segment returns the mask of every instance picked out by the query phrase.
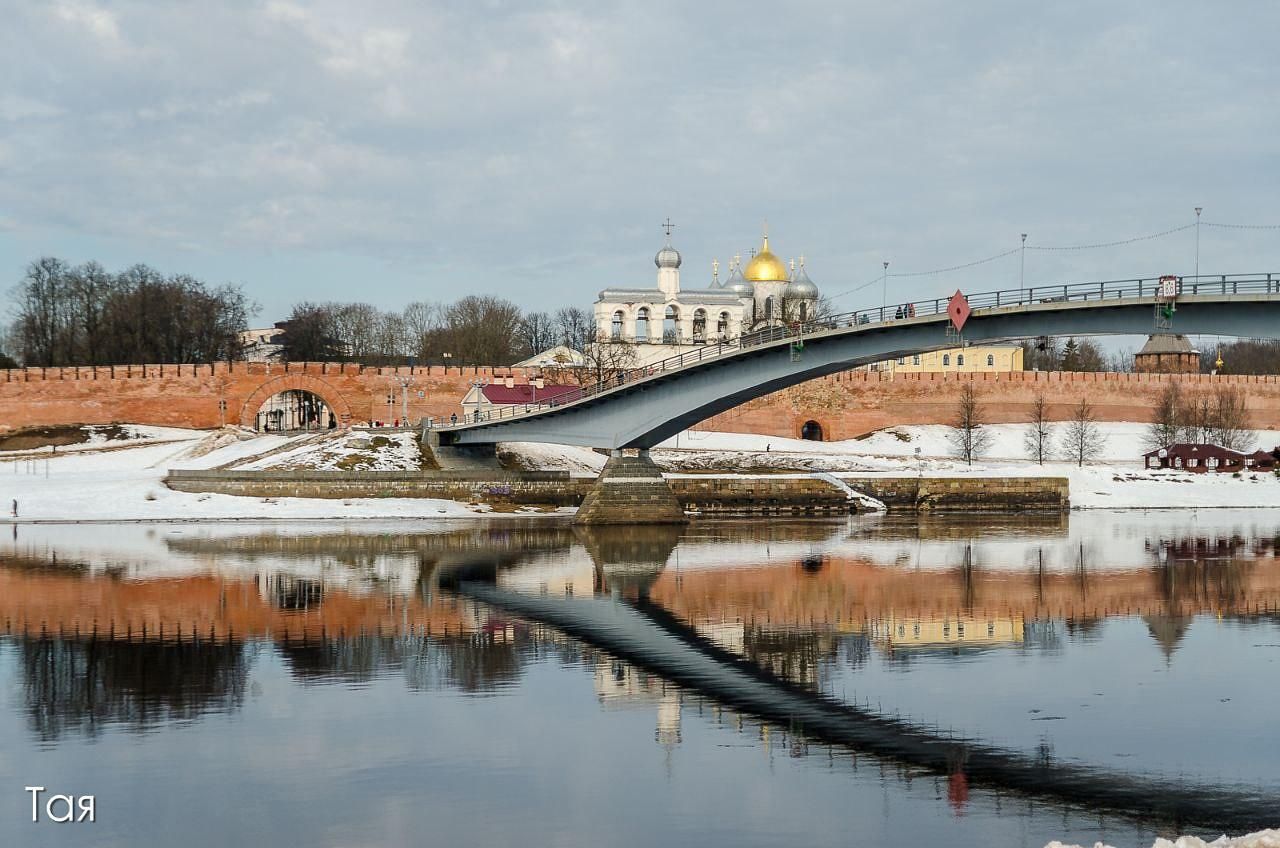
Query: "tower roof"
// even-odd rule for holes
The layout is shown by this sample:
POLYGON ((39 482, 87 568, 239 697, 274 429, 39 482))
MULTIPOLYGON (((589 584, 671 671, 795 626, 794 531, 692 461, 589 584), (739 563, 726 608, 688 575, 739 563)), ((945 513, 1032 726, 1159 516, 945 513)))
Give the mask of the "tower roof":
POLYGON ((1165 333, 1152 334, 1137 355, 1172 354, 1191 354, 1198 355, 1199 351, 1195 350, 1184 335, 1165 333))

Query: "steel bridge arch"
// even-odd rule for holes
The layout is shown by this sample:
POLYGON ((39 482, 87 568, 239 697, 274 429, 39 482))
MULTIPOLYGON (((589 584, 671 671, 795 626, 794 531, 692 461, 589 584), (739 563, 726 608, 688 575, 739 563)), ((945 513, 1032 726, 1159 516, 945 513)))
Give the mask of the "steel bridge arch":
MULTIPOLYGON (((1054 286, 1051 298, 1033 290, 977 296, 961 340, 948 333, 949 318, 940 308, 931 314, 889 319, 882 310, 878 320, 866 321, 860 313, 815 321, 799 337, 789 329, 765 334, 757 345, 748 337, 742 345, 719 346, 708 356, 681 355, 678 367, 633 371, 626 380, 612 387, 606 382, 562 403, 440 430, 441 444, 484 444, 502 441, 548 442, 602 448, 650 448, 697 423, 753 399, 803 382, 864 364, 972 343, 985 344, 1048 336, 1144 335, 1154 331, 1153 285, 1140 295, 1142 280, 1111 290, 1104 284, 1089 284, 1089 296, 1078 298, 1070 287, 1054 286)), ((1177 303, 1176 333, 1264 338, 1280 337, 1280 275, 1252 276, 1248 286, 1222 281, 1220 291, 1179 296, 1177 303)))

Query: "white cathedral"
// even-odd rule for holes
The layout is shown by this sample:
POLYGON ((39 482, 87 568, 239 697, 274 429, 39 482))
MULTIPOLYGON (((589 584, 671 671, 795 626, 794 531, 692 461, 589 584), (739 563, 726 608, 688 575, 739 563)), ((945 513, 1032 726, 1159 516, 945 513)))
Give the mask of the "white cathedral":
POLYGON ((714 263, 710 287, 682 290, 680 284, 681 254, 671 245, 669 225, 666 245, 656 253, 657 279, 655 288, 607 288, 600 292, 594 307, 597 338, 636 343, 638 364, 646 364, 700 345, 735 339, 743 333, 770 326, 813 318, 820 293, 805 271, 803 256, 797 266, 793 259, 790 269, 770 250, 768 236, 764 235, 760 251, 754 253, 744 267, 736 256, 730 264, 728 279, 720 281, 718 261, 714 263))

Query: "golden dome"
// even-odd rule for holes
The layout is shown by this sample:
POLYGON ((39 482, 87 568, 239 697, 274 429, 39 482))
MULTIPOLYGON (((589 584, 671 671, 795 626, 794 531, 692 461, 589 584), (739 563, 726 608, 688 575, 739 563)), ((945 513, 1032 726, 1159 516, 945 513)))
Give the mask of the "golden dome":
POLYGON ((763 239, 762 249, 750 260, 745 269, 744 276, 749 282, 787 281, 789 277, 786 267, 782 261, 769 250, 768 238, 766 235, 763 239))

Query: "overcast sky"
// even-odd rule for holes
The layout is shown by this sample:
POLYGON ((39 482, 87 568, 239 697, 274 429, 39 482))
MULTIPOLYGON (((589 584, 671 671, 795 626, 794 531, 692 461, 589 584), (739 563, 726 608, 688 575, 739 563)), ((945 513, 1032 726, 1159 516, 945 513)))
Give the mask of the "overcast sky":
MULTIPOLYGON (((358 299, 396 308, 413 299, 447 300, 470 292, 502 294, 525 306, 588 305, 605 285, 651 285, 663 218, 673 219, 686 287, 709 282, 711 260, 749 251, 767 218, 774 250, 786 258, 804 253, 814 282, 831 295, 875 279, 886 259, 891 271, 912 272, 965 263, 1017 247, 1021 231, 1034 246, 1105 242, 1189 224, 1199 204, 1208 223, 1280 224, 1280 5, 1273 2, 856 2, 720 3, 284 2, 171 3, 8 0, 0 33, 0 282, 16 282, 28 262, 43 253, 119 267, 136 262, 243 286, 264 308, 254 323, 270 324, 301 299, 358 299)), ((1192 272, 1194 230, 1105 251, 1027 252, 1028 282, 1192 272)), ((1280 271, 1280 230, 1201 230, 1201 272, 1280 271)), ((892 280, 890 299, 1018 286, 1017 254, 964 272, 892 280)), ((877 284, 836 301, 846 309, 880 302, 877 284)))

